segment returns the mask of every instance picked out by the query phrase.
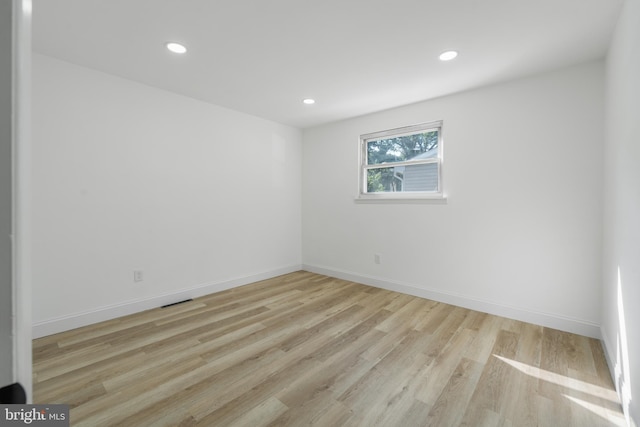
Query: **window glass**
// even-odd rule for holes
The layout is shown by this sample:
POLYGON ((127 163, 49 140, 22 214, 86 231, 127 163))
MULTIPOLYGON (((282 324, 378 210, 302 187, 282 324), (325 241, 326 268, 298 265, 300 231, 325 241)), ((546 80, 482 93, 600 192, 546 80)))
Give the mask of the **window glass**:
POLYGON ((428 195, 442 195, 441 175, 442 149, 442 122, 436 122, 377 132, 361 136, 361 149, 362 155, 360 179, 360 197, 374 196, 378 198, 390 193, 408 193, 428 195))

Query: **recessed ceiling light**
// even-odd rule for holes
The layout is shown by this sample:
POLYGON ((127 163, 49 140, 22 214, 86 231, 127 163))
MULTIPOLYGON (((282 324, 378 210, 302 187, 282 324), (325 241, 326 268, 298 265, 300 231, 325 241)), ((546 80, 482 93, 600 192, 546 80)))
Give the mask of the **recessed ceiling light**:
POLYGON ((173 42, 167 42, 166 45, 167 49, 175 53, 182 54, 186 52, 187 50, 185 46, 179 43, 173 42))
POLYGON ((315 104, 315 100, 310 98, 306 98, 305 100, 304 98, 302 102, 307 105, 310 105, 315 104))
POLYGON ((448 61, 453 59, 457 57, 458 56, 458 52, 456 51, 446 51, 442 53, 441 53, 439 57, 440 60, 443 61, 448 61))

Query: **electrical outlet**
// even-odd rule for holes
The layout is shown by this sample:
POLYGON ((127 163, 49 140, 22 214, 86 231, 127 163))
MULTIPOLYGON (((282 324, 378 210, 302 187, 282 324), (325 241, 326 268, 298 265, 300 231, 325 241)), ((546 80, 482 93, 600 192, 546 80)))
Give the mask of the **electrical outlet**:
POLYGON ((143 281, 143 271, 141 270, 134 270, 134 278, 133 276, 134 282, 139 282, 143 281))
POLYGON ((374 254, 374 263, 376 264, 380 264, 381 262, 381 258, 380 254, 374 254))

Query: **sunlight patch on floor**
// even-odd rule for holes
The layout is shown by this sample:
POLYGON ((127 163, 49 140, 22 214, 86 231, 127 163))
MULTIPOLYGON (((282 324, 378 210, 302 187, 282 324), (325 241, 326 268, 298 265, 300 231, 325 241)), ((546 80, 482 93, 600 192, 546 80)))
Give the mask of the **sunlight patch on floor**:
POLYGON ((607 420, 613 423, 618 426, 624 427, 628 425, 627 424, 625 418, 622 414, 614 413, 599 405, 588 402, 569 395, 563 394, 563 396, 571 401, 576 404, 607 420))
POLYGON ((560 386, 569 388, 617 403, 618 403, 618 398, 615 391, 580 380, 562 375, 520 362, 496 355, 493 356, 528 375, 560 386))

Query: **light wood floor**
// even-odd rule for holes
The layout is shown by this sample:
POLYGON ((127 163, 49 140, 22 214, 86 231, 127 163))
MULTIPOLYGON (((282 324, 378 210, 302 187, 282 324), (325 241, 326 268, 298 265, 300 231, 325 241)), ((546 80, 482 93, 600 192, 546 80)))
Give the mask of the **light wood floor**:
POLYGON ((598 426, 625 425, 599 341, 588 338, 418 298, 306 272, 298 272, 162 309, 158 309, 34 340, 34 393, 36 403, 70 403, 72 426, 264 426, 268 425, 369 426, 598 426))

